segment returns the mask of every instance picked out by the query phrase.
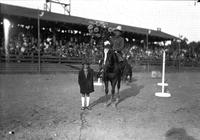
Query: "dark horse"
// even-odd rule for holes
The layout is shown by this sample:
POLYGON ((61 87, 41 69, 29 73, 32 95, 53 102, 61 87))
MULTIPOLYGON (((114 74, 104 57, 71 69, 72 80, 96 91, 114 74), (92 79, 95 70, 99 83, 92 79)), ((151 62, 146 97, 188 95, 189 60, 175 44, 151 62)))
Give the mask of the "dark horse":
POLYGON ((124 78, 122 78, 124 82, 130 82, 128 83, 132 82, 132 67, 129 63, 127 59, 124 60, 124 65, 123 76, 122 77, 124 78))
POLYGON ((104 82, 105 86, 106 101, 107 101, 106 104, 107 106, 111 104, 115 98, 115 88, 117 84, 117 95, 115 103, 115 106, 118 102, 120 97, 119 92, 121 81, 121 77, 122 79, 124 65, 123 62, 119 62, 118 58, 115 52, 112 50, 107 49, 107 51, 104 51, 104 59, 103 63, 102 60, 100 65, 102 65, 103 73, 102 78, 104 82), (111 88, 112 86, 111 93, 111 97, 109 101, 107 99, 108 97, 109 87, 108 89, 109 83, 110 82, 111 84, 111 88))

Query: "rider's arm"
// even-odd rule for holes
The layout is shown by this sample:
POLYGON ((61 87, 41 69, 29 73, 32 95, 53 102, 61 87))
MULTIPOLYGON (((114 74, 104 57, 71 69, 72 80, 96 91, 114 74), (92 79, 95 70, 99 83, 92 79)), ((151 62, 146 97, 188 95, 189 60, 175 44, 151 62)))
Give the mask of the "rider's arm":
POLYGON ((109 41, 110 43, 110 49, 113 49, 114 42, 113 44, 114 39, 113 41, 112 37, 109 41))
POLYGON ((122 51, 124 48, 124 39, 122 38, 120 38, 119 46, 118 50, 119 49, 118 51, 122 51))

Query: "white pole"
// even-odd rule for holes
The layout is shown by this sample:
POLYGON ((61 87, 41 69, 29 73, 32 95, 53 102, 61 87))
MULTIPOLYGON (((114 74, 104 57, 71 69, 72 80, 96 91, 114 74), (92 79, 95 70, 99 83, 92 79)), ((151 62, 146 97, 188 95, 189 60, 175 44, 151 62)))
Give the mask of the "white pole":
POLYGON ((102 82, 101 81, 99 77, 98 79, 98 83, 102 82))
POLYGON ((157 85, 162 87, 162 91, 161 92, 157 92, 156 91, 155 96, 162 97, 171 97, 171 94, 169 93, 165 93, 165 86, 168 86, 168 83, 165 83, 165 57, 166 53, 165 55, 165 50, 163 50, 163 58, 162 73, 162 83, 158 83, 157 85))
POLYGON ((165 80, 164 82, 165 78, 165 49, 163 52, 163 63, 162 68, 163 66, 162 71, 162 93, 164 93, 164 84, 165 80))

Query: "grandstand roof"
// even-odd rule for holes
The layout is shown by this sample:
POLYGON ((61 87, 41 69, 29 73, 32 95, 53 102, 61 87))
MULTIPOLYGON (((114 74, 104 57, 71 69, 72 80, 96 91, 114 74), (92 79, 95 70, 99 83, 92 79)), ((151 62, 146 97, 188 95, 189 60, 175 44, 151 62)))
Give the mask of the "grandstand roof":
MULTIPOLYGON (((59 26, 71 27, 77 29, 87 32, 87 27, 90 23, 90 21, 97 21, 93 19, 82 18, 82 17, 71 16, 55 13, 44 11, 44 15, 41 18, 42 21, 45 22, 44 21, 48 22, 49 25, 53 25, 57 24, 59 26)), ((114 27, 118 26, 116 25, 120 25, 122 26, 122 30, 124 33, 125 34, 133 37, 139 40, 144 40, 149 31, 149 30, 152 32, 148 35, 149 37, 149 41, 164 41, 178 39, 178 38, 172 35, 159 31, 154 30, 136 27, 119 24, 115 23, 107 22, 109 26, 114 27)), ((0 8, 1 12, 0 17, 7 16, 12 17, 12 19, 18 20, 25 23, 33 23, 33 20, 37 19, 38 11, 37 9, 33 9, 15 6, 8 5, 6 4, 1 4, 0 2, 0 8), (29 20, 25 19, 28 18, 29 20)))

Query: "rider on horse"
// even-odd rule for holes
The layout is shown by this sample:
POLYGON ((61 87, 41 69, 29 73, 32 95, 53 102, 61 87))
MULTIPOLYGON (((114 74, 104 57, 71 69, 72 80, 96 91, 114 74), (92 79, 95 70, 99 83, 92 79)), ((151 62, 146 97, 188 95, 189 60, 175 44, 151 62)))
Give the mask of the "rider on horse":
POLYGON ((121 36, 122 31, 122 27, 121 26, 117 26, 113 31, 114 35, 115 36, 111 37, 111 39, 104 42, 103 47, 104 45, 104 60, 102 61, 100 61, 99 66, 100 66, 98 74, 99 76, 102 75, 103 69, 103 63, 104 65, 107 58, 107 53, 105 53, 105 52, 110 50, 114 52, 115 53, 117 57, 119 62, 123 62, 122 50, 124 49, 124 40, 121 36))
POLYGON ((110 43, 111 41, 111 46, 113 50, 116 54, 120 63, 122 60, 123 62, 122 51, 124 48, 124 40, 121 36, 122 28, 121 26, 117 26, 113 31, 114 32, 114 36, 111 38, 110 43))

